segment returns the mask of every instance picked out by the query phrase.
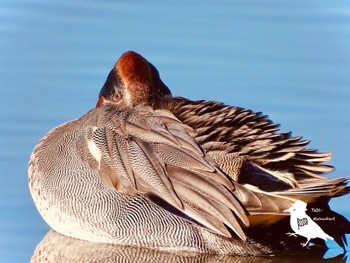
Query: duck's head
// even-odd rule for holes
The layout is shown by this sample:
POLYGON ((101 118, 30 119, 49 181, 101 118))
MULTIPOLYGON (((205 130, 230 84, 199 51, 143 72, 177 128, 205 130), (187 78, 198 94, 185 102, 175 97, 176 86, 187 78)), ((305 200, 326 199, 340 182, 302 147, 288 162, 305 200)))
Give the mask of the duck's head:
POLYGON ((114 67, 109 74, 106 81, 99 94, 99 98, 96 107, 99 107, 106 103, 124 106, 133 107, 139 105, 153 105, 161 98, 172 95, 169 89, 161 80, 157 69, 143 57, 137 53, 132 51, 128 51, 123 54, 116 63, 114 67))

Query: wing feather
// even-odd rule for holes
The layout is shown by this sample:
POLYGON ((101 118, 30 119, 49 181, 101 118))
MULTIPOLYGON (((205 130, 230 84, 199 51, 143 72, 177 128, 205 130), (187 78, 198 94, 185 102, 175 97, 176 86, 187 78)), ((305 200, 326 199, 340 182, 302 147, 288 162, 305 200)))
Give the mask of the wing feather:
POLYGON ((121 191, 127 194, 145 194, 150 195, 154 194, 183 213, 194 221, 211 231, 228 237, 232 236, 229 228, 242 239, 246 238, 242 228, 248 225, 249 221, 245 210, 241 203, 232 193, 234 186, 233 182, 223 173, 218 168, 213 160, 202 151, 190 134, 193 130, 180 122, 177 118, 167 111, 154 111, 149 108, 137 108, 133 109, 105 106, 95 110, 101 111, 98 122, 99 126, 92 135, 92 140, 101 153, 101 167, 99 171, 101 178, 110 178, 117 191, 121 191))

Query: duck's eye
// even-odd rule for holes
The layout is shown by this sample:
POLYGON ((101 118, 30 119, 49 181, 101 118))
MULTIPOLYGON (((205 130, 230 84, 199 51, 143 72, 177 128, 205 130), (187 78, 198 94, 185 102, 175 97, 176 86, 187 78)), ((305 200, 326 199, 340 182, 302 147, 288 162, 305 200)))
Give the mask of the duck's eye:
POLYGON ((122 99, 122 95, 120 91, 116 91, 112 96, 111 100, 114 102, 118 102, 122 99))

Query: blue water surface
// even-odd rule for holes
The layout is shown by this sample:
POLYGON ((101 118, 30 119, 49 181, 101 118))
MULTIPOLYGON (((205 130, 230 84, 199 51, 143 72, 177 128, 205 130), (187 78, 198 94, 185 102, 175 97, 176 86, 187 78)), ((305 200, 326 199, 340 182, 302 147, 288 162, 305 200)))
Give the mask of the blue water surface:
MULTIPOLYGON (((281 131, 292 130, 294 135, 301 135, 306 139, 311 139, 311 147, 334 153, 330 164, 337 168, 329 177, 350 176, 349 159, 350 137, 350 2, 321 0, 217 1, 44 1, 1 0, 0 5, 0 82, 2 100, 0 110, 0 262, 29 262, 35 248, 49 229, 38 213, 32 201, 27 184, 27 166, 30 153, 41 137, 53 127, 84 114, 95 105, 98 93, 110 69, 121 54, 128 50, 135 50, 152 62, 159 70, 163 80, 171 89, 173 94, 195 99, 215 100, 263 112, 276 122, 281 124, 281 131)), ((331 203, 333 209, 350 219, 349 196, 335 199, 331 203)))

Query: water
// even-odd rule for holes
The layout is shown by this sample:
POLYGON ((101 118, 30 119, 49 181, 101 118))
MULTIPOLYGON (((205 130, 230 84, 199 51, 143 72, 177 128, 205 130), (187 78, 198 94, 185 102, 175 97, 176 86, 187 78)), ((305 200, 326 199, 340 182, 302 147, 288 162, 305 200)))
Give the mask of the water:
MULTIPOLYGON (((38 140, 54 126, 82 115, 95 105, 98 92, 115 61, 125 50, 134 50, 142 54, 158 68, 164 81, 172 90, 174 94, 194 99, 209 99, 249 108, 266 113, 276 122, 281 123, 283 131, 293 130, 293 134, 312 140, 311 147, 333 152, 331 164, 338 168, 329 177, 349 176, 348 155, 350 124, 349 114, 350 110, 350 2, 342 1, 234 1, 178 1, 174 3, 159 1, 146 2, 138 1, 25 1, 1 0, 0 5, 0 78, 2 101, 0 108, 0 179, 0 262, 28 262, 38 243, 42 240, 49 228, 38 214, 31 199, 27 184, 27 163, 31 152, 38 140)), ((343 197, 332 201, 332 208, 350 218, 349 197, 343 197)))

